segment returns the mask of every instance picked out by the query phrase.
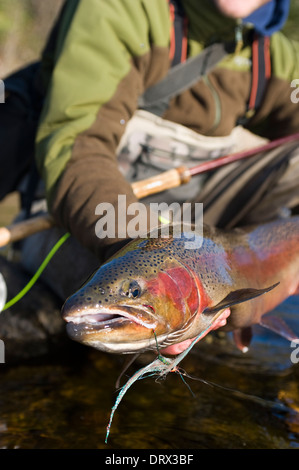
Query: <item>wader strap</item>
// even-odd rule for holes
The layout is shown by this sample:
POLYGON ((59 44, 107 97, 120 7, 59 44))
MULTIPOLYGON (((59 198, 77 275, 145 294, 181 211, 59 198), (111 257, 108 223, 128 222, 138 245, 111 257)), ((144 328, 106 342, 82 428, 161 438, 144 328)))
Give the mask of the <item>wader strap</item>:
POLYGON ((216 43, 206 48, 199 55, 187 59, 184 63, 180 63, 171 68, 167 76, 155 85, 146 90, 139 100, 139 108, 143 109, 161 117, 167 109, 171 99, 188 89, 194 84, 198 82, 202 76, 206 74, 212 69, 230 52, 225 49, 229 46, 222 43, 216 43))
POLYGON ((138 107, 158 116, 162 116, 169 106, 170 100, 184 91, 188 89, 213 68, 219 62, 227 55, 228 51, 225 49, 230 46, 221 44, 214 44, 206 48, 202 53, 195 57, 187 59, 187 49, 188 41, 187 37, 188 21, 180 0, 168 0, 172 26, 170 37, 170 50, 169 55, 171 63, 171 68, 167 76, 155 85, 146 90, 139 100, 138 107))
POLYGON ((252 46, 252 77, 250 98, 247 104, 247 109, 244 117, 238 120, 238 124, 243 125, 253 116, 255 112, 261 105, 268 82, 271 76, 271 67, 270 44, 270 38, 255 34, 252 46))
POLYGON ((188 20, 185 14, 180 0, 169 0, 169 6, 172 26, 171 30, 170 45, 170 52, 169 56, 171 63, 171 67, 185 61, 187 57, 187 47, 188 43, 187 36, 188 24, 188 20))

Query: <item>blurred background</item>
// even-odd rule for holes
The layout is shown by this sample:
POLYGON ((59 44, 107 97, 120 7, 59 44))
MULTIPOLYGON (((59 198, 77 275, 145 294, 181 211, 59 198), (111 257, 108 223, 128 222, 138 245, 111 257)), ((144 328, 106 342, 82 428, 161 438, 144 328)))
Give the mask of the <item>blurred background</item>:
POLYGON ((0 0, 0 78, 4 77, 12 71, 27 63, 35 60, 39 57, 56 16, 65 0, 0 0))

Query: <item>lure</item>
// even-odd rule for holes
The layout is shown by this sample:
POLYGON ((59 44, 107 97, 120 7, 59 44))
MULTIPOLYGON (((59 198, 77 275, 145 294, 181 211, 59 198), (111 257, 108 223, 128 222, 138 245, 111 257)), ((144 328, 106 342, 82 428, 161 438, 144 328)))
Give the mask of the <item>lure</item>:
POLYGON ((153 330, 156 343, 158 351, 158 357, 148 365, 138 370, 127 382, 121 389, 117 397, 114 405, 111 412, 109 422, 106 431, 105 443, 107 444, 112 422, 115 412, 119 405, 122 399, 130 387, 138 380, 142 379, 146 377, 157 375, 160 377, 165 377, 170 372, 177 372, 190 390, 189 386, 184 380, 177 366, 184 358, 190 351, 195 344, 206 332, 206 330, 202 331, 192 342, 189 347, 180 354, 172 359, 166 357, 160 354, 155 331, 153 330))

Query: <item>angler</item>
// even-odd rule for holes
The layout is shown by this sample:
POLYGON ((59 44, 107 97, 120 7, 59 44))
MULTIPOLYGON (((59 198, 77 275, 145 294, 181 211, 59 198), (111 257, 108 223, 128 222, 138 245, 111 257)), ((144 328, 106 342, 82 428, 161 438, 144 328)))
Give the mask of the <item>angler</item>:
POLYGON ((193 339, 202 332, 225 326, 225 330, 233 330, 236 344, 244 352, 250 344, 252 324, 260 324, 291 340, 297 336, 279 319, 266 314, 288 297, 296 293, 299 285, 299 216, 286 220, 276 221, 255 227, 227 231, 204 227, 202 245, 200 249, 186 249, 185 242, 191 234, 183 231, 180 238, 163 238, 162 233, 155 239, 149 237, 132 241, 103 265, 80 290, 71 296, 63 305, 63 316, 68 323, 67 330, 72 339, 104 351, 119 353, 131 353, 156 348, 156 341, 165 354, 177 354, 187 348, 193 339))

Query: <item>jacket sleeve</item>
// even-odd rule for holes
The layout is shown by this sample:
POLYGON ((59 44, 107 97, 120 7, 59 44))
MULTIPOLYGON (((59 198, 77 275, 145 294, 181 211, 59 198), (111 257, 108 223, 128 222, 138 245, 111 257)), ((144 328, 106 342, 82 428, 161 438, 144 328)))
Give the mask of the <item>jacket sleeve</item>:
MULTIPOLYGON (((99 217, 95 213, 96 206, 102 202, 110 203, 116 208, 119 193, 126 196, 127 205, 137 201, 130 186, 119 171, 115 151, 127 123, 136 109, 138 97, 146 87, 157 81, 167 73, 169 30, 167 2, 138 0, 90 0, 69 3, 78 4, 68 28, 63 37, 63 45, 59 44, 37 136, 36 149, 37 165, 45 182, 49 209, 57 223, 69 231, 84 245, 99 255, 104 245, 115 243, 118 238, 101 240, 96 237, 95 227, 99 217), (154 73, 149 72, 153 51, 158 53, 161 60, 154 73), (163 63, 167 63, 167 68, 159 67, 163 63)), ((66 15, 70 15, 66 8, 66 15)))

